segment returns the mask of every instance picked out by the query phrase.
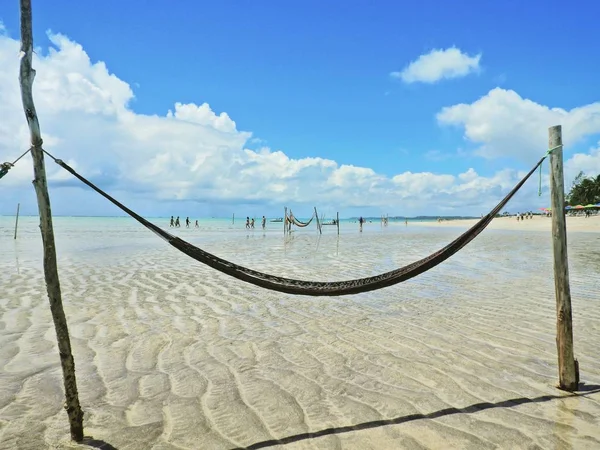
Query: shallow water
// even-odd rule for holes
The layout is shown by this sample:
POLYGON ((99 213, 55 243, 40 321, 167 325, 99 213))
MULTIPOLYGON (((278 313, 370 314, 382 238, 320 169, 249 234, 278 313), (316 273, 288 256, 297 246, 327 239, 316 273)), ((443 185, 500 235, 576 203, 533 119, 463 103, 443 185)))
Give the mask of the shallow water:
MULTIPOLYGON (((232 279, 191 260, 128 218, 55 218, 55 228, 64 304, 70 327, 87 433, 120 449, 233 448, 290 436, 286 449, 313 448, 600 448, 600 393, 570 398, 556 389, 555 309, 550 238, 547 233, 487 231, 441 266, 397 286, 355 296, 327 298, 301 297, 270 292, 232 279), (306 434, 328 429, 324 436, 308 439, 306 434)), ((12 218, 0 218, 0 449, 69 447, 67 419, 62 407, 61 375, 41 267, 41 248, 37 218, 20 218, 19 239, 12 240, 12 218)), ((331 226, 319 237, 314 227, 284 236, 281 223, 263 233, 216 221, 199 229, 177 229, 174 233, 219 256, 264 272, 302 279, 333 280, 367 276, 408 264, 442 247, 459 234, 460 230, 369 223, 362 234, 353 223, 344 223, 339 238, 331 226)), ((576 355, 581 365, 581 378, 591 390, 600 388, 600 365, 597 348, 600 337, 600 259, 600 234, 574 233, 569 235, 569 247, 576 355)))

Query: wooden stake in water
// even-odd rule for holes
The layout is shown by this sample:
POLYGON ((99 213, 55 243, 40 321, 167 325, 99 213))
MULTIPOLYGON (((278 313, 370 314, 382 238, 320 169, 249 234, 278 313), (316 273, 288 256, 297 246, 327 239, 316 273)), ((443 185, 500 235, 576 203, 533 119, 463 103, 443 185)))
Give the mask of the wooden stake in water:
POLYGON ((340 233, 340 229, 339 216, 339 212, 337 212, 336 215, 337 232, 338 236, 340 233))
POLYGON ((571 301, 568 262, 564 191, 562 134, 561 125, 549 127, 549 149, 553 149, 550 155, 550 174, 553 248, 554 260, 554 272, 557 318, 557 335, 556 339, 558 355, 559 375, 559 388, 568 391, 573 391, 577 390, 579 379, 578 365, 574 357, 571 301))
POLYGON ((15 229, 14 236, 15 241, 17 237, 17 233, 18 223, 19 217, 20 203, 18 203, 16 215, 15 229))
POLYGON ((283 222, 284 230, 284 235, 286 234, 287 230, 287 223, 288 219, 287 214, 287 207, 284 207, 284 218, 283 222))
POLYGON ((317 228, 320 234, 322 234, 322 231, 320 221, 318 215, 318 213, 316 207, 314 207, 315 214, 317 222, 317 228))
POLYGON ((32 89, 35 73, 32 67, 33 42, 31 0, 20 0, 21 30, 21 49, 20 72, 19 77, 23 107, 29 128, 32 147, 31 151, 33 162, 35 178, 33 182, 37 196, 44 255, 44 271, 51 312, 56 332, 66 398, 65 408, 69 418, 71 438, 78 442, 83 440, 83 412, 79 403, 74 363, 66 317, 63 309, 56 257, 51 208, 47 184, 41 134, 33 98, 32 89))

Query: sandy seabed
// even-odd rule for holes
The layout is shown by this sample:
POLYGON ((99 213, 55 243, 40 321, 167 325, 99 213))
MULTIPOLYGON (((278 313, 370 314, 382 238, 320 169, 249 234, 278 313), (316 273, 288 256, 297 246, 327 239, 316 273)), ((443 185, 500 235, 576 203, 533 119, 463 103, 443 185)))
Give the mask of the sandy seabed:
MULTIPOLYGON (((76 364, 80 397, 85 413, 85 431, 97 448, 140 449, 230 449, 242 447, 284 449, 600 449, 600 234, 572 232, 569 245, 576 356, 580 362, 582 386, 578 396, 556 390, 555 308, 550 237, 547 232, 487 231, 444 264, 408 282, 379 291, 348 297, 299 297, 269 292, 231 279, 193 261, 141 229, 114 232, 110 239, 105 232, 57 226, 60 275, 76 364)), ((0 449, 85 448, 70 442, 55 335, 44 286, 38 230, 26 222, 24 235, 14 242, 6 229, 0 241, 0 449)), ((330 228, 319 240, 313 229, 284 238, 282 233, 228 233, 205 235, 187 229, 177 233, 217 255, 264 271, 297 278, 327 280, 367 276, 401 266, 434 252, 461 232, 445 227, 393 226, 385 228, 372 224, 362 234, 348 229, 338 238, 330 228)))

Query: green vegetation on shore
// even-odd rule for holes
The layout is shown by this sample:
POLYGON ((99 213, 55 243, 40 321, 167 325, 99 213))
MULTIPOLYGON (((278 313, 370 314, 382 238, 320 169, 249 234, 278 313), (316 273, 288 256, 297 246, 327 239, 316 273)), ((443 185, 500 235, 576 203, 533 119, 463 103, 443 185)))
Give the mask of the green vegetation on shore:
POLYGON ((572 206, 583 205, 596 204, 600 202, 600 173, 595 177, 586 176, 583 172, 579 172, 566 196, 567 204, 572 206))

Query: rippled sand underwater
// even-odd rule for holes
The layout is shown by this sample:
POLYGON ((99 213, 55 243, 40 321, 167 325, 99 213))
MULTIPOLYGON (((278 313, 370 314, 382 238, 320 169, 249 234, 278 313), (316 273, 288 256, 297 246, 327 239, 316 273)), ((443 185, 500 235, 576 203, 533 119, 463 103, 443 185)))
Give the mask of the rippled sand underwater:
MULTIPOLYGON (((568 396, 553 387, 556 382, 555 309, 550 237, 547 233, 487 231, 446 263, 414 279, 391 288, 355 296, 327 298, 300 297, 270 292, 232 279, 191 260, 133 223, 97 227, 56 221, 61 282, 76 363, 86 434, 120 449, 230 449, 238 447, 296 449, 489 448, 600 449, 600 301, 600 234, 570 234, 569 244, 576 355, 580 364, 584 395, 568 396)), ((0 236, 0 449, 72 448, 63 401, 61 373, 42 272, 38 229, 26 220, 16 243, 5 226, 0 236)), ((402 266, 437 250, 459 234, 458 230, 392 226, 383 229, 372 223, 361 235, 349 225, 338 239, 332 226, 319 239, 313 228, 285 238, 282 232, 176 230, 184 238, 222 257, 266 272, 304 279, 333 280, 367 276, 402 266)))

